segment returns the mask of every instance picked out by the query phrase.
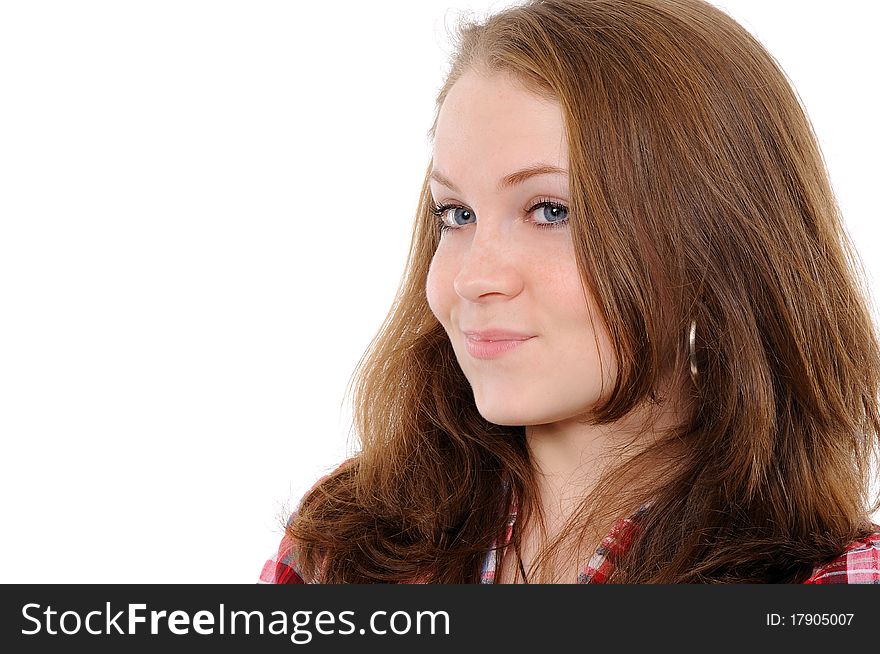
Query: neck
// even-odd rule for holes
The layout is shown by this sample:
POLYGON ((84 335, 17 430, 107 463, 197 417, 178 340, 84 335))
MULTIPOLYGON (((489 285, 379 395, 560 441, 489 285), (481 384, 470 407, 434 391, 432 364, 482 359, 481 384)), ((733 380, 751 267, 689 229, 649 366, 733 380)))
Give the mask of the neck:
MULTIPOLYGON (((674 426, 682 414, 674 404, 668 402, 651 414, 647 407, 634 411, 616 424, 591 425, 578 422, 580 416, 547 424, 527 426, 525 433, 538 487, 540 508, 543 512, 547 534, 551 537, 569 521, 584 498, 593 491, 602 474, 611 466, 621 463, 655 441, 661 433, 674 426)), ((613 485, 622 491, 635 483, 649 488, 658 483, 661 466, 640 464, 638 472, 628 479, 615 479, 613 485)), ((605 525, 594 525, 597 534, 601 539, 605 525)))

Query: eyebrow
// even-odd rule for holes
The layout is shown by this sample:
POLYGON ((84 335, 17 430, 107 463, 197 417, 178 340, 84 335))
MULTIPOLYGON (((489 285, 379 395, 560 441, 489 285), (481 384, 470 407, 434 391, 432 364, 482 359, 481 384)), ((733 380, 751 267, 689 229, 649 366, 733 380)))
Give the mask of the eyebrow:
MULTIPOLYGON (((527 167, 504 176, 500 181, 498 185, 499 191, 521 184, 531 177, 553 174, 560 174, 567 175, 568 171, 558 167, 547 164, 539 163, 527 167)), ((449 178, 436 170, 432 170, 429 177, 456 192, 461 192, 453 183, 449 178)))

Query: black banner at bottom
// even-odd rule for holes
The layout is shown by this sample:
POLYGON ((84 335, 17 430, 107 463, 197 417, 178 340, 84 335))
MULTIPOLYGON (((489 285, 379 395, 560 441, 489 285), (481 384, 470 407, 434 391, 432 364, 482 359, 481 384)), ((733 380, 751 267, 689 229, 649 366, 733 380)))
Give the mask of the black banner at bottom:
POLYGON ((767 648, 781 646, 838 647, 876 643, 880 624, 880 585, 718 585, 646 586, 599 585, 519 586, 360 585, 332 586, 191 585, 9 585, 0 587, 0 646, 5 651, 61 651, 118 652, 121 648, 146 645, 162 652, 187 651, 203 645, 215 651, 282 652, 334 652, 353 647, 380 648, 385 652, 448 651, 449 646, 487 646, 522 650, 558 644, 602 644, 608 640, 626 647, 655 647, 667 643, 682 651, 719 645, 767 648))

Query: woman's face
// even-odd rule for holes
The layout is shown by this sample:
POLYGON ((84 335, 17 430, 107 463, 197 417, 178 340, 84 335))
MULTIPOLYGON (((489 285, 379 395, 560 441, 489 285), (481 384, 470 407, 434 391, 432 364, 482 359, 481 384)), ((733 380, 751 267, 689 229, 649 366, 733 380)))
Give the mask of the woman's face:
POLYGON ((485 420, 502 425, 533 425, 553 423, 582 415, 609 389, 616 376, 616 364, 604 329, 592 303, 585 297, 566 220, 577 219, 565 213, 569 205, 567 144, 560 105, 527 91, 506 74, 483 75, 471 70, 452 86, 440 110, 435 132, 431 189, 435 205, 453 205, 437 219, 452 227, 443 232, 429 271, 426 290, 429 306, 448 334, 459 364, 472 388, 477 408, 485 420), (474 344, 465 333, 493 329, 509 330, 532 338, 516 343, 474 344), (517 176, 502 183, 509 175, 538 165, 560 168, 562 173, 517 176), (605 389, 601 389, 600 354, 605 367, 605 389), (549 200, 553 205, 533 207, 549 200))

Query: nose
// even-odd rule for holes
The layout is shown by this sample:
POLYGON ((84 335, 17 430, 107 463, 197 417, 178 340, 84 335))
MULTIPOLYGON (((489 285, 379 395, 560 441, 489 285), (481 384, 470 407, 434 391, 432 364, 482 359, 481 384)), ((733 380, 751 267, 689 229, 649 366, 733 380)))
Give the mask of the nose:
POLYGON ((459 296, 472 302, 478 302, 487 297, 501 296, 514 297, 522 291, 523 283, 519 261, 511 240, 509 230, 504 230, 499 223, 493 230, 487 221, 478 222, 463 258, 460 269, 454 279, 453 287, 459 296))

